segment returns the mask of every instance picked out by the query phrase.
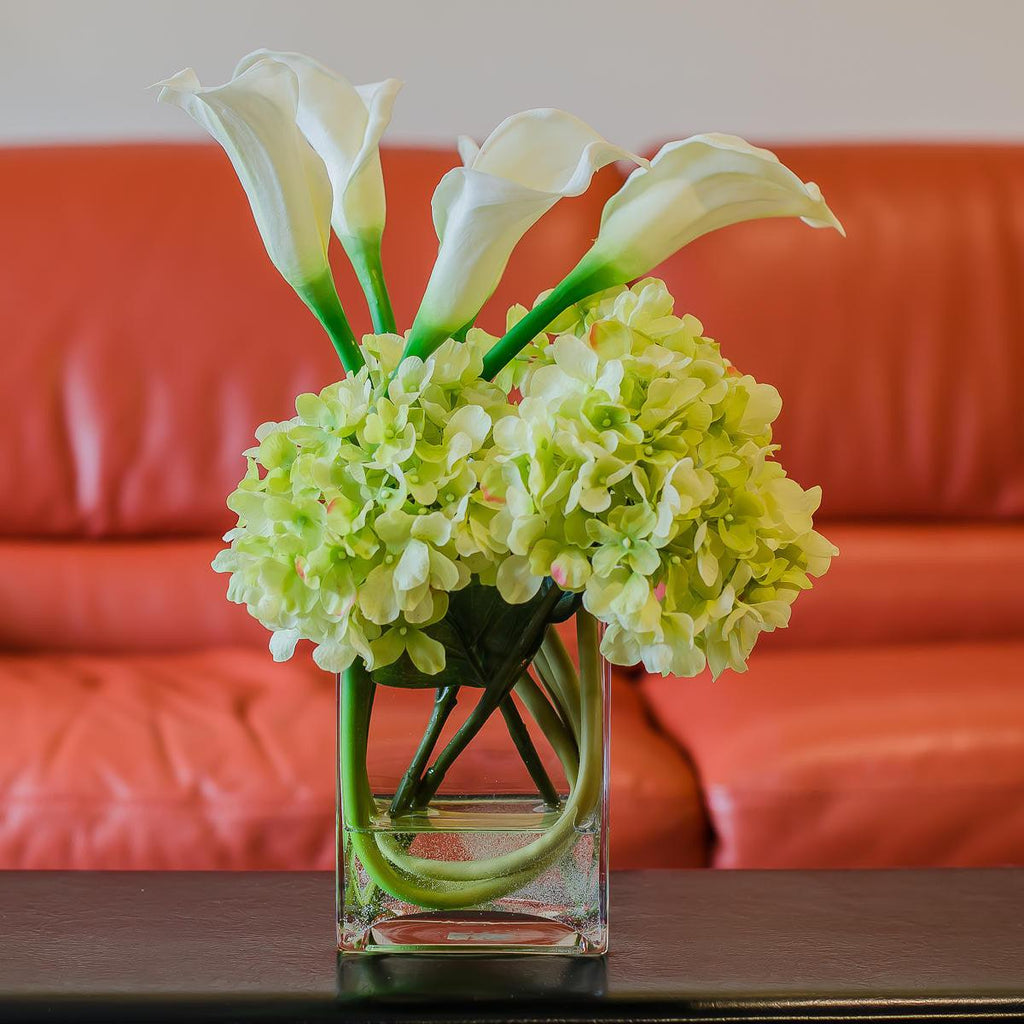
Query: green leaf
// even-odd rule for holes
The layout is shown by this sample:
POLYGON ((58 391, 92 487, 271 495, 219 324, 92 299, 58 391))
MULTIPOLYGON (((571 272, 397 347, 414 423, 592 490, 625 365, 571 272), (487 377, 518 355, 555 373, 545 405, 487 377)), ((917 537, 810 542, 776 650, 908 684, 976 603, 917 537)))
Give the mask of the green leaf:
POLYGON ((559 623, 564 622, 571 618, 578 610, 582 606, 583 593, 566 592, 559 599, 550 617, 550 623, 559 623))
POLYGON ((499 677, 513 652, 518 663, 529 663, 538 650, 548 623, 562 621, 575 611, 577 594, 565 594, 560 597, 553 611, 539 622, 535 622, 537 610, 547 602, 549 593, 554 584, 549 578, 544 580, 536 595, 524 603, 512 605, 503 600, 495 587, 482 585, 474 579, 468 586, 450 594, 448 612, 441 620, 422 630, 424 634, 440 643, 445 649, 445 667, 439 672, 430 676, 418 670, 406 652, 393 663, 370 672, 376 684, 405 688, 437 688, 451 685, 484 688, 502 681, 499 677))

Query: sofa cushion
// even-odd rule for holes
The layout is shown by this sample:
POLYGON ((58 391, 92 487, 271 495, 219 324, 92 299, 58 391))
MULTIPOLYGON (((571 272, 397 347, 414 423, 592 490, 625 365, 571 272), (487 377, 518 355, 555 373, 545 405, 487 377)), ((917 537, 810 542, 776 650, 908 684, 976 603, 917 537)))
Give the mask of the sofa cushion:
MULTIPOLYGON (((181 869, 329 869, 334 864, 335 680, 301 660, 275 666, 265 652, 242 648, 159 656, 5 655, 0 661, 0 868, 181 869)), ((626 683, 613 683, 614 754, 611 781, 613 813, 612 856, 618 867, 692 866, 704 863, 706 852, 705 818, 691 769, 669 740, 652 729, 639 696, 626 683)), ((488 757, 488 737, 481 736, 476 755, 488 757)), ((375 750, 387 754, 388 736, 382 735, 375 750)), ((381 706, 394 702, 384 691, 381 706)))
MULTIPOLYGON (((0 152, 0 221, 9 253, 0 275, 5 342, 0 359, 0 406, 17 429, 5 431, 0 449, 0 534, 7 536, 91 537, 219 534, 232 523, 223 501, 245 469, 241 456, 261 421, 294 416, 294 397, 340 378, 342 369, 325 334, 267 259, 241 187, 219 146, 150 144, 12 149, 0 152)), ((389 201, 383 258, 401 330, 411 324, 437 250, 429 199, 438 179, 458 161, 454 150, 404 149, 381 154, 389 201)), ((555 285, 589 245, 605 198, 618 186, 614 167, 605 169, 585 196, 561 204, 527 235, 481 323, 503 327, 504 309, 512 301, 532 302, 539 291, 555 285)), ((339 246, 333 254, 342 298, 357 334, 369 328, 364 302, 339 246)))
POLYGON ((798 647, 837 645, 843 646, 1021 638, 1024 634, 1024 523, 1005 524, 908 522, 883 524, 822 524, 821 529, 841 550, 825 577, 797 600, 789 628, 761 638, 762 649, 769 652, 798 647))
MULTIPOLYGON (((214 573, 208 564, 223 544, 217 539, 167 539, 114 541, 0 540, 0 608, 0 651, 73 651, 97 653, 183 650, 242 644, 266 647, 268 634, 240 608, 225 601, 227 577, 214 573)), ((812 646, 1011 638, 1024 635, 1024 524, 829 524, 824 531, 841 549, 827 576, 797 602, 790 627, 761 640, 765 651, 812 646)))
POLYGON ((215 538, 170 538, 120 541, 0 540, 0 608, 0 651, 122 653, 183 650, 249 644, 266 648, 269 634, 239 606, 226 601, 228 577, 214 572, 209 563, 224 544, 215 538))
POLYGON ((800 484, 824 486, 823 512, 831 517, 1011 518, 1024 516, 1024 434, 1020 419, 1020 397, 1024 391, 1024 304, 1019 299, 1024 261, 1024 145, 876 145, 776 146, 777 155, 804 179, 818 182, 848 234, 811 230, 794 219, 749 223, 702 237, 659 268, 680 305, 697 316, 737 367, 777 386, 785 401, 777 432, 785 465, 800 484))
POLYGON ((657 722, 690 752, 704 789, 715 836, 714 865, 733 868, 876 867, 1024 864, 1024 641, 995 644, 951 644, 755 654, 748 675, 686 681, 648 677, 641 685, 657 722))

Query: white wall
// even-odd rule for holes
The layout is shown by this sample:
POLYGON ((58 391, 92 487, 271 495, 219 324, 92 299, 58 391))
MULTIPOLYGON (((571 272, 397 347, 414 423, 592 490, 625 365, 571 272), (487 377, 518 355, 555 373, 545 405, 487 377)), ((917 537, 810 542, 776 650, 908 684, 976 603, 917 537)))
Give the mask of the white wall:
POLYGON ((465 132, 481 136, 510 111, 541 105, 561 106, 580 114, 617 142, 634 146, 668 135, 704 130, 731 131, 767 140, 866 137, 1024 137, 1024 0, 498 0, 66 0, 0 0, 0 143, 48 140, 188 137, 194 128, 181 112, 156 106, 144 86, 191 63, 210 85, 226 79, 237 57, 260 46, 307 51, 359 82, 391 75, 406 79, 390 138, 431 143, 465 132))

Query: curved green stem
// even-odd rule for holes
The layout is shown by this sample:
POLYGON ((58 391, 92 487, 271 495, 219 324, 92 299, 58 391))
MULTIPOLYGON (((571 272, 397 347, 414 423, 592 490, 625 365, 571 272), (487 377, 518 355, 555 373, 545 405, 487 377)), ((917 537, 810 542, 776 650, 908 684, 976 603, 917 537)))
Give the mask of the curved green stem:
POLYGON ((369 308, 375 333, 396 333, 396 323, 387 288, 381 260, 381 237, 377 235, 366 238, 356 237, 343 238, 342 243, 355 271, 369 308))
POLYGON ((577 274, 572 272, 552 290, 550 294, 532 309, 493 346, 484 358, 482 377, 489 381, 534 338, 571 305, 615 283, 602 267, 594 271, 577 274))
POLYGON ((563 767, 570 788, 575 785, 579 770, 579 751, 575 739, 560 715, 547 699, 542 691, 528 674, 524 674, 516 685, 515 692, 523 702, 531 716, 540 728, 556 753, 563 767))
POLYGON ((447 686, 438 688, 428 725, 410 764, 399 783, 390 805, 389 811, 393 819, 410 809, 420 777, 437 743, 441 732, 457 703, 459 686, 447 686))
POLYGON ((347 319, 330 272, 327 271, 318 278, 300 287, 295 287, 297 292, 325 328, 347 373, 356 373, 364 364, 363 357, 347 319))
POLYGON ((504 698, 499 706, 510 736, 542 799, 549 808, 558 808, 561 800, 543 764, 526 726, 510 694, 504 698))
MULTIPOLYGON (((375 805, 370 787, 366 766, 368 728, 375 686, 364 666, 358 660, 343 674, 339 689, 339 752, 342 780, 341 790, 344 833, 346 840, 373 881, 396 899, 422 906, 433 906, 434 892, 395 871, 378 849, 370 832, 375 805)), ((461 899, 451 901, 452 908, 463 905, 461 899)))
POLYGON ((343 817, 347 825, 364 827, 369 824, 375 807, 370 788, 365 762, 370 718, 375 687, 362 662, 356 661, 342 676, 339 689, 339 715, 341 719, 339 733, 339 755, 341 766, 341 790, 343 817))
POLYGON ((520 877, 493 879, 487 884, 455 887, 427 879, 425 883, 396 870, 381 853, 370 830, 375 806, 366 769, 368 729, 375 687, 366 669, 358 661, 343 674, 339 691, 340 707, 339 753, 342 776, 342 812, 345 839, 372 880, 394 898, 419 906, 440 909, 457 909, 489 902, 521 887, 529 879, 520 877))
POLYGON ((570 725, 578 740, 581 731, 579 682, 572 660, 556 629, 549 626, 542 643, 540 653, 541 657, 540 668, 546 668, 545 680, 556 693, 562 706, 566 708, 570 725))

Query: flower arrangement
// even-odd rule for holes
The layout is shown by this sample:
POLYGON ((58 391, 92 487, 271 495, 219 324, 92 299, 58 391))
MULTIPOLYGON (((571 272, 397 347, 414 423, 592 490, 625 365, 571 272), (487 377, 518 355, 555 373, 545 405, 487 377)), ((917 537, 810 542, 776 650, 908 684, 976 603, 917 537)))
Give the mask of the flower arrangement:
POLYGON ((460 140, 461 164, 442 177, 431 202, 439 252, 417 314, 404 334, 396 329, 380 259, 386 204, 378 147, 400 85, 393 80, 357 88, 302 55, 261 51, 244 58, 228 85, 204 89, 190 70, 161 83, 159 98, 183 107, 223 145, 237 170, 272 262, 323 324, 347 373, 342 380, 296 399, 294 418, 259 426, 244 476, 227 503, 239 518, 213 568, 230 574, 228 594, 269 629, 274 659, 290 658, 300 638, 313 642, 317 665, 343 675, 341 749, 345 819, 359 864, 374 888, 411 906, 447 909, 489 904, 550 867, 600 798, 602 763, 599 651, 611 663, 681 676, 743 670, 760 633, 785 626, 797 595, 825 572, 836 549, 812 527, 821 490, 800 488, 776 460, 771 427, 782 406, 776 390, 733 368, 693 315, 677 315, 664 283, 642 276, 692 239, 723 226, 761 217, 799 217, 813 226, 842 229, 814 184, 803 182, 768 152, 729 135, 701 135, 670 143, 649 161, 611 144, 580 120, 560 110, 530 110, 508 118, 480 145, 460 140), (419 857, 395 837, 361 834, 380 812, 364 769, 374 687, 435 688, 434 712, 389 807, 392 818, 427 812, 444 775, 487 720, 499 711, 543 798, 560 813, 541 837, 514 854, 453 864, 419 857), (513 306, 501 338, 473 325, 522 235, 560 199, 585 192, 598 168, 624 160, 636 167, 605 207, 595 242, 578 264, 531 308, 513 306), (356 342, 326 261, 332 227, 357 272, 376 331, 356 342), (556 793, 523 726, 522 705, 557 751, 570 787, 564 800, 556 793), (434 750, 463 688, 479 689, 478 701, 447 747, 434 750), (579 644, 578 675, 552 625, 575 617, 579 644))

